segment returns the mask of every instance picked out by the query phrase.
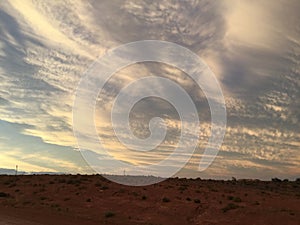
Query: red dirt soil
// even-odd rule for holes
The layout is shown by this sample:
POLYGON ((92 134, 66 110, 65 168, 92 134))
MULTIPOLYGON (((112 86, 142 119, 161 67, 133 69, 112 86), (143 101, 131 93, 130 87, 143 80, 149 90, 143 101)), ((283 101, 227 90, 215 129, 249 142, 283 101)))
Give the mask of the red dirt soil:
POLYGON ((292 182, 286 181, 270 182, 254 180, 224 181, 194 179, 182 179, 172 178, 157 184, 141 187, 130 187, 111 182, 99 175, 25 175, 23 176, 0 176, 0 225, 51 225, 55 224, 62 225, 78 224, 83 225, 98 225, 102 224, 125 225, 145 224, 150 225, 169 225, 201 224, 205 225, 222 224, 265 225, 300 224, 300 182, 292 182))

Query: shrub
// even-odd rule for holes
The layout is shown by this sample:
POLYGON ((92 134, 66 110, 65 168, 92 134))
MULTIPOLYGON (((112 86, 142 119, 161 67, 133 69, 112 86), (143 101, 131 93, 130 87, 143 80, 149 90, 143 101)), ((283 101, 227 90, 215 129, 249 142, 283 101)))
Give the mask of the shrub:
POLYGON ((232 196, 228 196, 227 199, 229 200, 233 200, 235 198, 232 196))
POLYGON ((241 198, 240 197, 236 197, 232 200, 235 202, 241 202, 241 198))
POLYGON ((32 204, 32 205, 34 204, 29 201, 25 201, 21 204, 25 205, 32 204))
POLYGON ((236 209, 240 207, 239 206, 233 203, 229 203, 226 207, 222 208, 222 210, 224 213, 230 210, 236 209))
POLYGON ((121 190, 120 188, 118 192, 121 193, 125 193, 127 191, 125 189, 121 188, 121 190))
POLYGON ((5 197, 3 198, 8 197, 10 196, 8 193, 0 192, 0 197, 5 197))
POLYGON ((164 202, 170 202, 170 199, 166 197, 165 197, 161 200, 164 202))
POLYGON ((115 215, 116 214, 110 211, 108 212, 106 212, 105 215, 106 218, 114 217, 115 215))
POLYGON ((187 201, 191 201, 191 198, 187 197, 186 199, 187 201))
POLYGON ((147 198, 144 194, 142 197, 142 200, 146 200, 147 198))
POLYGON ((67 181, 67 184, 77 185, 81 184, 81 181, 79 180, 71 179, 67 181))
POLYGON ((51 204, 51 207, 54 208, 59 208, 61 206, 58 204, 51 204))
POLYGON ((96 187, 101 187, 103 185, 99 182, 98 182, 96 183, 95 184, 96 187))
POLYGON ((136 196, 140 195, 136 192, 132 192, 132 195, 136 197, 136 196))
POLYGON ((240 197, 228 196, 227 199, 230 200, 234 201, 235 202, 241 202, 241 198, 240 197))
POLYGON ((40 187, 39 192, 45 192, 47 190, 45 188, 41 188, 40 187))
POLYGON ((66 183, 66 179, 62 178, 58 180, 58 183, 66 183))
POLYGON ((281 182, 281 179, 277 178, 272 178, 272 182, 281 182))
POLYGON ((200 204, 201 203, 200 199, 194 199, 194 201, 195 203, 200 204))
POLYGON ((17 186, 16 183, 13 183, 9 185, 9 189, 10 188, 17 186))
POLYGON ((185 186, 182 186, 178 188, 178 190, 183 191, 187 189, 185 186))

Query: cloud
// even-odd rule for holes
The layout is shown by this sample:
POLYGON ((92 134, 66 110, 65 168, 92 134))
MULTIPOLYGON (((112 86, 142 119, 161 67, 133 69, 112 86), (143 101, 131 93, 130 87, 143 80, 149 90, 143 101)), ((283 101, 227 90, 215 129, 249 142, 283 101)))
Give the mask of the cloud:
POLYGON ((24 129, 33 128, 32 125, 12 123, 0 120, 1 130, 0 128, 1 144, 1 167, 13 168, 17 163, 22 170, 31 171, 54 171, 70 173, 77 173, 81 172, 86 173, 91 171, 82 158, 79 152, 74 150, 70 147, 65 147, 46 143, 42 141, 42 139, 36 136, 32 136, 23 134, 24 129))
MULTIPOLYGON (((213 165, 202 175, 220 177, 235 173, 253 178, 263 172, 263 178, 277 173, 291 175, 299 163, 300 80, 299 59, 300 52, 299 1, 279 1, 273 2, 251 1, 202 1, 155 1, 150 3, 146 1, 94 1, 89 3, 77 1, 44 2, 2 1, 0 13, 0 116, 4 127, 0 128, 3 150, 14 149, 10 154, 4 152, 0 164, 6 166, 6 160, 21 162, 29 169, 74 170, 78 165, 84 172, 86 164, 81 164, 79 152, 72 152, 77 146, 72 130, 72 106, 78 83, 91 63, 110 48, 123 43, 146 39, 154 39, 171 41, 189 48, 205 60, 218 78, 225 95, 228 117, 228 129, 220 154, 213 165), (11 137, 18 138, 18 142, 8 141, 11 137), (42 158, 42 163, 37 162, 36 158, 42 158)), ((98 132, 104 143, 114 156, 134 164, 149 163, 149 154, 145 154, 128 152, 117 140, 110 125, 110 111, 113 101, 120 90, 129 83, 144 76, 157 75, 170 79, 185 88, 196 104, 201 122, 201 139, 195 155, 185 169, 183 175, 199 175, 195 170, 207 142, 210 132, 210 112, 204 94, 188 76, 175 68, 157 63, 143 63, 128 67, 116 73, 98 97, 96 111, 98 132)), ((149 134, 148 123, 153 116, 163 116, 169 128, 167 137, 150 161, 157 162, 170 153, 177 143, 180 129, 178 114, 170 105, 163 101, 148 99, 136 105, 132 114, 132 130, 138 137, 145 137, 149 134)), ((157 91, 165 92, 170 91, 157 84, 157 91)), ((86 142, 91 137, 86 133, 86 142)))

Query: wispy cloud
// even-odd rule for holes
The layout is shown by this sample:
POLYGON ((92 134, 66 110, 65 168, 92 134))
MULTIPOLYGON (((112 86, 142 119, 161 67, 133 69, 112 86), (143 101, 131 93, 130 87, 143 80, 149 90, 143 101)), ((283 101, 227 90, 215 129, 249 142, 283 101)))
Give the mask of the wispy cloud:
MULTIPOLYGON (((157 75, 170 79, 179 84, 190 94, 198 109, 201 125, 201 139, 195 155, 182 173, 183 175, 220 177, 235 174, 242 176, 256 177, 263 173, 262 178, 278 174, 285 176, 293 176, 298 172, 299 159, 300 83, 299 57, 300 53, 300 6, 299 1, 217 1, 202 1, 155 1, 150 3, 131 1, 103 1, 99 2, 71 1, 32 2, 28 1, 1 1, 0 18, 0 112, 1 124, 0 131, 1 149, 0 167, 23 162, 28 170, 72 171, 80 167, 82 171, 89 171, 79 153, 73 150, 78 146, 72 132, 72 107, 77 85, 89 65, 100 55, 110 48, 128 42, 146 39, 155 39, 175 42, 189 48, 206 61, 218 78, 224 91, 228 116, 228 128, 220 154, 213 165, 204 173, 198 174, 195 166, 202 154, 210 134, 210 116, 208 104, 203 93, 187 75, 177 69, 157 63, 147 63, 134 65, 117 72, 98 97, 96 110, 97 126, 100 138, 115 157, 136 164, 146 164, 150 161, 156 162, 168 155, 177 144, 180 128, 178 115, 172 106, 162 101, 146 100, 137 105, 132 114, 132 127, 135 134, 140 137, 146 137, 149 133, 147 127, 150 118, 158 115, 165 118, 168 129, 167 139, 154 151, 155 155, 151 158, 149 154, 132 152, 125 149, 116 138, 110 124, 110 110, 115 97, 124 86, 134 80, 148 75, 157 75)), ((157 92, 169 91, 157 85, 157 92)), ((90 134, 86 134, 87 142, 90 134)))

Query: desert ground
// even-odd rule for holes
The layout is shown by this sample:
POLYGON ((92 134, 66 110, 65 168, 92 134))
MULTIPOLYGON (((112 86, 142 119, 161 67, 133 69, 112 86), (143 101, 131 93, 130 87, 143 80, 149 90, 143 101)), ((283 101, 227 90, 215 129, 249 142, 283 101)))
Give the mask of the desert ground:
POLYGON ((117 225, 121 224, 128 225, 142 224, 151 225, 169 225, 199 224, 203 225, 224 224, 265 225, 300 224, 300 181, 275 180, 271 181, 247 180, 236 180, 222 181, 195 179, 186 179, 172 178, 156 184, 140 187, 126 186, 114 183, 99 175, 24 175, 16 176, 0 175, 0 225, 54 225, 69 225, 74 224, 87 225, 106 224, 117 225))

